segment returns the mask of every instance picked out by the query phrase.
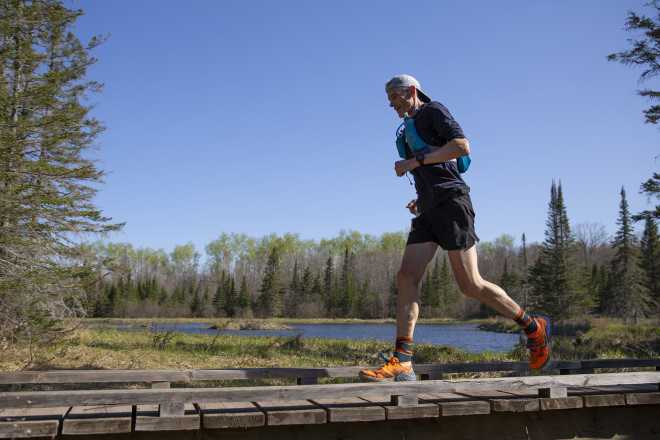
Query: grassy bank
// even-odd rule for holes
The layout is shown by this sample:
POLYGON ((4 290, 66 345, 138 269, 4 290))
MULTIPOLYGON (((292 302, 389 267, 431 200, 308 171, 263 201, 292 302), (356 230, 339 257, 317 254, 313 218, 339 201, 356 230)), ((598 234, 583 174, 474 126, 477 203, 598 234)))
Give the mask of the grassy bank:
MULTIPOLYGON (((103 328, 78 331, 66 340, 40 348, 37 354, 28 346, 16 344, 7 346, 0 361, 0 370, 18 370, 26 367, 25 360, 32 359, 29 369, 153 369, 297 367, 374 365, 380 363, 377 357, 379 352, 391 353, 392 344, 375 341, 344 340, 292 337, 264 337, 224 335, 189 335, 181 333, 121 332, 103 328)), ((416 358, 419 363, 477 362, 508 359, 505 354, 494 355, 490 354, 476 355, 450 347, 421 344, 416 346, 416 358)))
MULTIPOLYGON (((282 367, 303 367, 379 365, 378 353, 391 354, 393 343, 386 342, 293 337, 264 337, 225 335, 191 335, 175 332, 119 332, 113 329, 92 327, 75 330, 66 337, 56 342, 36 347, 22 342, 3 340, 0 353, 0 370, 10 371, 26 369, 179 369, 282 367)), ((632 326, 613 321, 594 321, 586 331, 579 331, 573 338, 553 338, 553 359, 578 359, 660 357, 660 326, 647 324, 632 326)), ((414 350, 414 360, 418 363, 486 362, 528 360, 528 351, 522 343, 508 353, 488 353, 474 354, 451 347, 416 343, 414 350)), ((215 324, 222 328, 230 323, 217 320, 208 320, 209 325, 215 324)), ((152 322, 167 322, 159 319, 152 322)), ((509 325, 503 321, 500 325, 509 325)))

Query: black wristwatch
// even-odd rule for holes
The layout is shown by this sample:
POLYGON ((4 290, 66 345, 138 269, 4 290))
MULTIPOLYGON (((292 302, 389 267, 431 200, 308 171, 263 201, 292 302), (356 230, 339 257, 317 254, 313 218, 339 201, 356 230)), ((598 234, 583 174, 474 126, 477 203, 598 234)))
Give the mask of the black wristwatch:
POLYGON ((416 156, 416 160, 419 162, 420 166, 423 166, 424 164, 425 155, 423 154, 419 154, 416 156))

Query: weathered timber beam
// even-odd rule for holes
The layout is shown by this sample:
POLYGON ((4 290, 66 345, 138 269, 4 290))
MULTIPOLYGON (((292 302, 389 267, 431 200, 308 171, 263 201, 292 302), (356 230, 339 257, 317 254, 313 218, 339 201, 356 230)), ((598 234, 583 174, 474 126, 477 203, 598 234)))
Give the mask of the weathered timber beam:
MULTIPOLYGON (((294 379, 309 379, 323 377, 356 377, 360 370, 370 367, 357 366, 354 367, 284 368, 220 369, 210 369, 194 370, 190 369, 170 370, 82 370, 0 372, 0 384, 49 384, 84 383, 155 382, 261 379, 289 378, 294 379)), ((493 363, 420 364, 415 366, 416 373, 433 375, 455 373, 510 371, 529 371, 528 362, 497 362, 493 363)), ((561 370, 574 370, 604 368, 660 367, 660 359, 618 359, 614 360, 554 361, 549 363, 544 371, 561 370)))
POLYGON ((364 383, 298 386, 283 386, 198 388, 106 390, 5 392, 0 393, 0 408, 13 408, 48 407, 67 405, 71 406, 113 404, 153 404, 266 401, 394 395, 398 396, 427 393, 451 392, 449 393, 515 389, 542 389, 612 385, 651 384, 660 383, 660 372, 637 372, 635 373, 613 373, 589 375, 535 376, 500 378, 442 380, 415 382, 364 383))
POLYGON ((610 359, 588 360, 581 360, 582 368, 586 369, 603 368, 610 368, 614 369, 621 368, 630 368, 653 367, 660 367, 660 359, 656 358, 650 358, 648 359, 610 359))

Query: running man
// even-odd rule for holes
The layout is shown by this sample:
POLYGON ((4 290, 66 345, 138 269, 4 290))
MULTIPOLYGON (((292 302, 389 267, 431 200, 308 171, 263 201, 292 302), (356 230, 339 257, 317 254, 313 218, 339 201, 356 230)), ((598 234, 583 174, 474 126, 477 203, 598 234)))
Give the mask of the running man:
POLYGON ((454 276, 462 293, 486 304, 499 313, 515 321, 525 332, 530 353, 530 369, 542 369, 548 362, 550 349, 551 323, 547 317, 529 315, 498 286, 481 278, 478 268, 476 245, 478 238, 474 229, 474 212, 469 194, 470 190, 462 178, 456 160, 471 153, 469 144, 460 126, 443 105, 430 99, 420 88, 419 81, 408 75, 397 75, 385 84, 389 102, 400 118, 412 118, 414 125, 407 125, 398 145, 402 160, 395 162, 396 175, 400 177, 409 172, 414 176, 417 198, 406 206, 414 216, 400 268, 397 275, 398 293, 396 316, 396 339, 394 355, 384 366, 376 370, 363 370, 358 374, 364 381, 416 381, 412 365, 413 334, 419 311, 419 298, 418 287, 428 265, 434 257, 439 246, 447 252, 454 276))

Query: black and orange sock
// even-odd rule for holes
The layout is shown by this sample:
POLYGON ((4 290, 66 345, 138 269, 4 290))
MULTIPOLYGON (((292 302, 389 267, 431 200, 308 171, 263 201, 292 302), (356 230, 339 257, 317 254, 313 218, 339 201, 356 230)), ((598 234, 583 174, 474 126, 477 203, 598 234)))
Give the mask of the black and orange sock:
POLYGON ((397 337, 394 355, 400 362, 411 362, 412 355, 412 351, 413 343, 412 338, 406 337, 397 337))
POLYGON ((518 314, 514 320, 524 331, 526 335, 534 334, 537 330, 536 321, 530 316, 521 308, 518 314))

